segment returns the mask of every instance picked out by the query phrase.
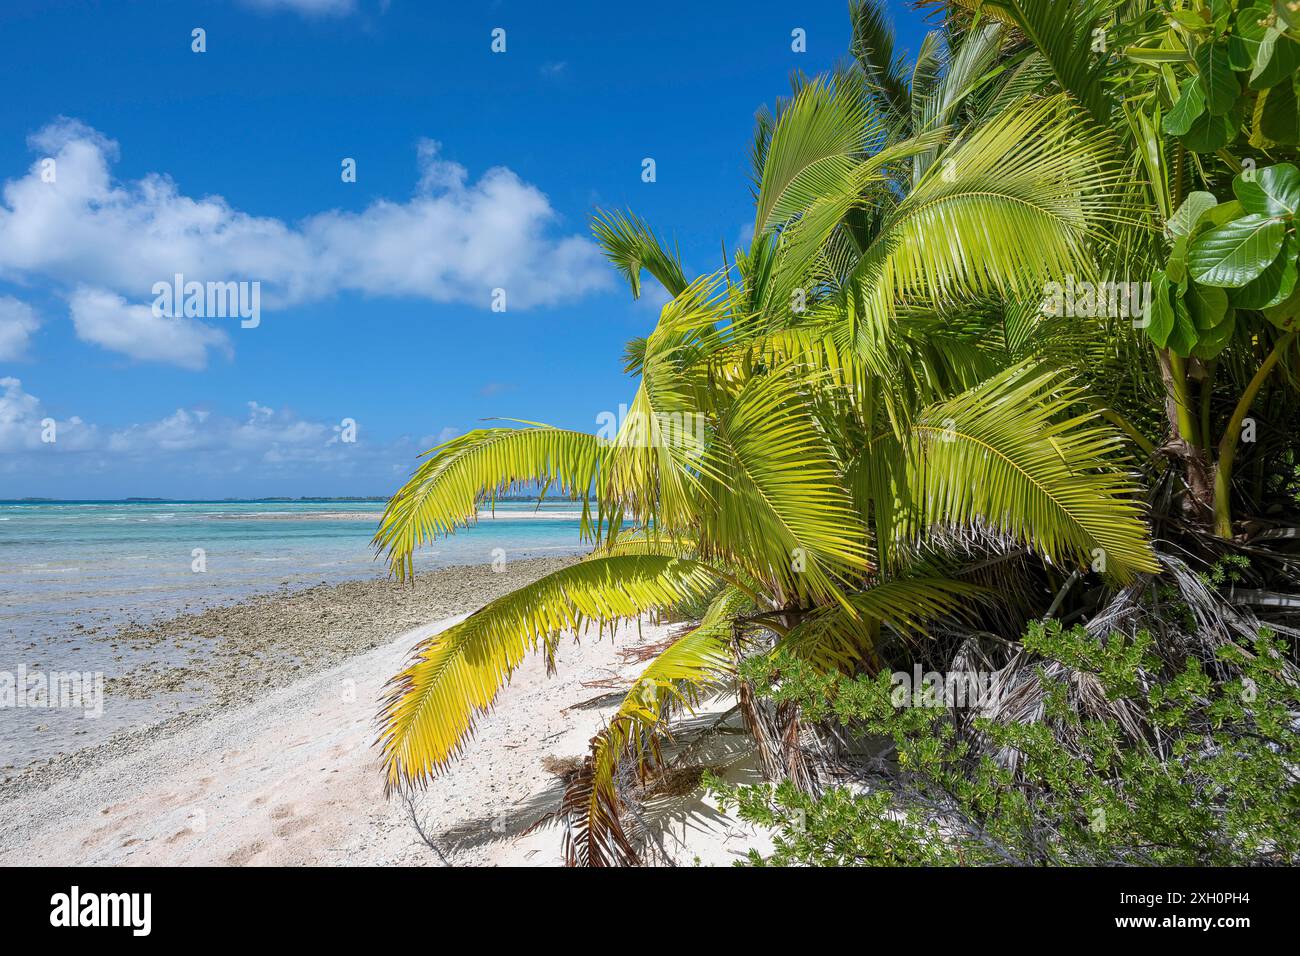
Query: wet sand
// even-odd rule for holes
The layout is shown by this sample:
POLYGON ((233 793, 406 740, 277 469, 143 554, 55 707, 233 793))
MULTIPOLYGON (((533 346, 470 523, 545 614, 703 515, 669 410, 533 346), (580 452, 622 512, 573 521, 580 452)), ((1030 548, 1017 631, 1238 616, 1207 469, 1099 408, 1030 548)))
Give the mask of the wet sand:
MULTIPOLYGON (((416 643, 489 600, 573 559, 512 562, 502 574, 487 568, 455 568, 427 575, 412 587, 371 580, 252 601, 184 617, 114 639, 162 643, 202 640, 215 643, 211 661, 192 677, 209 682, 217 694, 206 707, 52 760, 12 777, 0 790, 0 864, 274 864, 557 865, 562 841, 558 829, 524 830, 558 800, 563 788, 549 768, 571 764, 615 709, 625 687, 646 664, 628 648, 665 641, 667 626, 625 626, 614 639, 561 642, 558 674, 549 677, 540 656, 529 657, 483 722, 465 755, 409 804, 399 799, 385 800, 375 740, 377 702, 385 681, 402 666, 416 643), (421 839, 411 814, 434 844, 421 839)), ((690 799, 665 820, 662 843, 680 863, 727 864, 757 841, 753 831, 717 814, 706 800, 690 799)), ((142 674, 114 693, 148 693, 156 678, 142 674)))
POLYGON ((412 583, 402 584, 386 579, 371 579, 257 596, 236 604, 209 608, 141 627, 86 631, 79 640, 101 642, 114 652, 130 651, 130 657, 147 662, 105 682, 105 712, 139 701, 167 699, 178 712, 146 728, 120 732, 102 744, 65 753, 25 766, 0 768, 0 796, 45 785, 71 771, 117 752, 125 743, 247 703, 272 690, 383 645, 413 628, 468 611, 577 559, 567 557, 509 561, 497 572, 489 565, 450 567, 419 575, 412 583))

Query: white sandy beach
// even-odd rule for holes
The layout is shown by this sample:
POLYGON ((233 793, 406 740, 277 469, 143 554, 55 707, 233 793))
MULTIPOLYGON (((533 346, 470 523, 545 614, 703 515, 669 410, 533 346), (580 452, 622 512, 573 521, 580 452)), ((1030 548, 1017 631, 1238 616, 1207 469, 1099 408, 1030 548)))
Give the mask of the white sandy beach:
MULTIPOLYGON (((580 756, 616 703, 609 687, 583 687, 584 682, 618 680, 622 687, 644 664, 625 663, 619 652, 634 643, 659 641, 668 635, 665 627, 624 628, 616 639, 562 645, 559 674, 548 678, 539 656, 526 661, 480 726, 467 755, 417 799, 416 814, 439 850, 422 842, 401 799, 385 800, 375 747, 377 701, 385 681, 400 668, 417 641, 459 619, 450 618, 419 628, 337 665, 169 735, 143 739, 140 747, 39 792, 15 793, 0 803, 0 864, 191 865, 385 865, 559 865, 562 861, 560 828, 521 832, 559 792, 559 781, 542 766, 545 759, 580 756)), ((675 806, 661 843, 677 863, 727 864, 760 841, 748 828, 720 816, 694 797, 675 806)))

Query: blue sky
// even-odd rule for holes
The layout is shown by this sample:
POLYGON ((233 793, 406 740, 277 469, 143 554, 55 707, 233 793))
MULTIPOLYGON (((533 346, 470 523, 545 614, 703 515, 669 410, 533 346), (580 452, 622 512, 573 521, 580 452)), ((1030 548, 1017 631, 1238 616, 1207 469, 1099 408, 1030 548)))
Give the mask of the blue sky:
MULTIPOLYGON (((844 55, 850 35, 846 3, 418 3, 411 0, 216 0, 212 2, 6 2, 0 10, 0 78, 8 91, 0 139, 0 497, 205 497, 390 493, 428 445, 499 414, 594 431, 597 415, 630 400, 635 384, 620 369, 623 344, 653 326, 659 300, 635 303, 588 239, 593 208, 632 208, 679 243, 690 275, 714 270, 752 218, 748 158, 754 111, 788 92, 790 71, 820 72, 844 55), (155 316, 152 285, 180 271, 190 280, 260 282, 260 325, 246 329, 230 318, 155 316), (493 288, 506 289, 506 312, 490 311, 493 288), (794 28, 806 30, 807 53, 790 50, 794 28), (491 52, 492 30, 506 30, 506 53, 491 52), (356 160, 356 183, 341 181, 343 159, 356 160), (356 421, 356 442, 339 441, 344 419, 356 421), (194 28, 205 30, 206 53, 191 51, 194 28), (656 160, 656 182, 640 178, 645 157, 656 160), (51 419, 56 441, 41 440, 51 419)), ((900 4, 894 13, 902 48, 915 51, 924 24, 900 4)))

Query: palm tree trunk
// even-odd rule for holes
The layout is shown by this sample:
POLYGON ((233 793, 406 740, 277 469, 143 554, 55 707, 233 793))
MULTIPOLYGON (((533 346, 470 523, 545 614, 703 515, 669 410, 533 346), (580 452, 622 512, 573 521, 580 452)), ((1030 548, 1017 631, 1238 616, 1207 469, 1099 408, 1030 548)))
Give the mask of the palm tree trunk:
POLYGON ((1208 525, 1213 514, 1214 486, 1211 467, 1201 445, 1189 391, 1186 364, 1182 358, 1168 350, 1158 350, 1158 356, 1166 393, 1166 411, 1174 436, 1163 450, 1182 465, 1188 493, 1184 498, 1184 509, 1189 519, 1198 524, 1208 525))

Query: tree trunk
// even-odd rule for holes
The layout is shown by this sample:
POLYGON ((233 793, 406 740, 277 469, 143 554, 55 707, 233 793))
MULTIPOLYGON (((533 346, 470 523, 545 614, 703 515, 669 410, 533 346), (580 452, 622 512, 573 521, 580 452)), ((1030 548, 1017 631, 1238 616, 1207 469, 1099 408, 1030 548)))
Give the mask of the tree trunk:
POLYGON ((1161 450, 1180 466, 1187 486, 1187 494, 1181 499, 1185 517, 1193 523, 1210 527, 1214 516, 1214 468, 1200 444, 1188 388, 1188 374, 1183 359, 1163 349, 1158 353, 1162 377, 1165 385, 1166 413, 1174 435, 1161 450))

